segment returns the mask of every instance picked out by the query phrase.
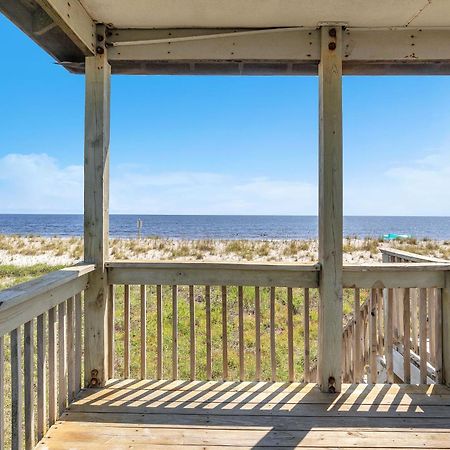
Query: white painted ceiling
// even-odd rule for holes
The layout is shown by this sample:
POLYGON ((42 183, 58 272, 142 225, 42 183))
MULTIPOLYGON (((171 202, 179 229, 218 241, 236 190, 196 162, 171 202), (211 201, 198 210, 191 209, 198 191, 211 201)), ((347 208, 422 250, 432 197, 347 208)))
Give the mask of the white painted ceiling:
POLYGON ((238 27, 283 27, 296 26, 315 27, 320 23, 334 21, 343 22, 352 27, 443 27, 450 26, 450 0, 80 0, 94 21, 110 23, 119 28, 143 28, 238 27))

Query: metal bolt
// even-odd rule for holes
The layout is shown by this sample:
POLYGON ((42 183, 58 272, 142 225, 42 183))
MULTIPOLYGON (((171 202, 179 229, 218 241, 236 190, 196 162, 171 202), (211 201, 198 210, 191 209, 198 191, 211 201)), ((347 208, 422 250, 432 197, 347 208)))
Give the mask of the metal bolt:
POLYGON ((336 49, 336 43, 334 42, 330 42, 328 45, 329 50, 333 51, 334 50, 336 49))
POLYGON ((97 40, 100 42, 102 42, 104 38, 103 35, 97 35, 97 40))
POLYGON ((329 36, 332 37, 336 37, 337 33, 335 28, 331 28, 330 30, 329 28, 329 36))
POLYGON ((99 54, 103 54, 104 52, 104 48, 99 46, 96 48, 96 52, 99 54))

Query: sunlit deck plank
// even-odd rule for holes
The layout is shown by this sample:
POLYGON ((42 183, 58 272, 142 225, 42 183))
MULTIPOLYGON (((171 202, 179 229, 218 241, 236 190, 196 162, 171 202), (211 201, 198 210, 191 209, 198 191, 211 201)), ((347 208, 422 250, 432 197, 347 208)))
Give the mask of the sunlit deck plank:
POLYGON ((269 448, 445 448, 450 448, 450 389, 440 386, 382 385, 343 385, 343 393, 334 395, 321 393, 314 384, 250 382, 239 383, 227 382, 199 382, 132 380, 111 382, 108 388, 85 390, 49 431, 38 447, 48 449, 75 449, 168 448, 172 449, 269 448))

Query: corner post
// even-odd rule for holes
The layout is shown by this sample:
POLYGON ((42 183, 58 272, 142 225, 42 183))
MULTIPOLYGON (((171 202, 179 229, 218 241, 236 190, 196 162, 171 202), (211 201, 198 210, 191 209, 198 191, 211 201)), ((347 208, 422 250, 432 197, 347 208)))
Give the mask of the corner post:
POLYGON ((318 383, 323 392, 339 392, 341 388, 342 355, 342 247, 343 225, 343 161, 342 126, 342 26, 325 25, 321 27, 321 59, 319 65, 319 261, 321 265, 320 280, 318 368, 318 383))
POLYGON ((108 294, 105 264, 109 251, 108 247, 109 233, 109 151, 110 129, 110 78, 111 70, 107 58, 107 50, 105 46, 105 25, 97 25, 97 44, 96 55, 85 59, 85 77, 86 81, 85 102, 85 148, 84 173, 84 261, 96 264, 96 271, 91 274, 88 287, 85 293, 85 386, 102 386, 108 380, 108 343, 107 298, 108 294))

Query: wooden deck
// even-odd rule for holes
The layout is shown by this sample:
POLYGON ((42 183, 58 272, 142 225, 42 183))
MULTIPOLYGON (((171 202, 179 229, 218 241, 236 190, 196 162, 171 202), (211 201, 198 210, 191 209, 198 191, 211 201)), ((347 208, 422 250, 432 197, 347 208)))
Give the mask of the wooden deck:
POLYGON ((424 386, 404 385, 344 385, 342 394, 321 394, 314 384, 249 382, 238 383, 230 382, 146 381, 125 380, 121 381, 110 381, 106 388, 85 390, 48 432, 37 448, 50 449, 198 449, 317 448, 450 448, 450 390, 441 385, 424 386))

